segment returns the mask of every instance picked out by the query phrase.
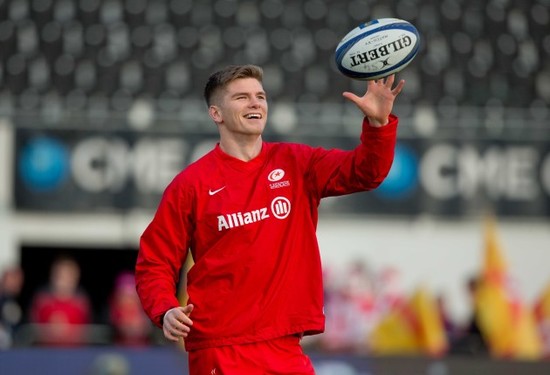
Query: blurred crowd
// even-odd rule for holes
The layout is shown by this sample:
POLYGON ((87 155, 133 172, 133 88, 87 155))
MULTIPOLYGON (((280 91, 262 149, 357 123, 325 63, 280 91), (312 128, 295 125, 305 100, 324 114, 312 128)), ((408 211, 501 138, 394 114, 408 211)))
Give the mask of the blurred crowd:
POLYGON ((38 346, 71 347, 94 344, 110 344, 129 346, 142 346, 152 344, 154 339, 152 326, 143 311, 136 292, 133 273, 124 270, 116 277, 109 300, 106 301, 105 312, 99 317, 94 312, 89 294, 82 287, 80 283, 81 267, 74 258, 62 256, 52 262, 47 285, 41 286, 35 291, 27 311, 23 311, 21 300, 21 292, 25 281, 24 272, 18 266, 4 270, 1 276, 0 291, 0 349, 6 349, 15 346, 38 346))
MULTIPOLYGON (((483 272, 468 279, 464 286, 470 295, 471 319, 461 323, 454 322, 448 313, 444 295, 435 295, 424 285, 407 292, 402 284, 399 270, 390 267, 375 271, 363 260, 358 260, 340 269, 324 268, 326 329, 324 334, 304 338, 304 346, 310 350, 334 353, 349 353, 371 355, 415 355, 436 356, 451 355, 492 356, 512 358, 550 358, 550 285, 533 306, 527 307, 508 297, 511 321, 504 321, 506 309, 486 308, 499 298, 488 289, 493 281, 499 281, 493 268, 489 274, 483 272), (493 326, 497 325, 498 337, 506 337, 502 332, 513 331, 518 335, 508 337, 508 341, 496 341, 487 322, 488 312, 493 326), (531 316, 537 342, 526 324, 530 321, 520 317, 531 316), (524 342, 527 346, 509 346, 512 341, 516 344, 524 342), (520 315, 521 311, 527 311, 529 315, 520 315)), ((133 273, 125 270, 116 277, 102 317, 95 317, 87 291, 80 286, 80 266, 74 259, 64 256, 52 261, 48 284, 37 288, 26 312, 22 307, 20 297, 25 278, 23 270, 17 267, 8 268, 1 273, 0 294, 0 349, 21 346, 71 347, 89 345, 145 346, 167 344, 160 335, 160 330, 154 329, 142 310, 136 291, 133 273)))
POLYGON ((550 360, 550 284, 543 288, 533 302, 525 301, 514 277, 512 267, 508 266, 497 235, 495 219, 487 218, 485 225, 481 267, 464 280, 464 292, 468 297, 469 317, 463 321, 454 321, 449 312, 444 294, 435 293, 426 285, 404 287, 399 270, 392 267, 374 271, 364 260, 356 261, 339 270, 325 268, 325 300, 326 330, 324 334, 308 339, 310 346, 324 352, 339 352, 375 355, 420 355, 436 357, 447 355, 489 356, 495 358, 526 360, 550 360))
MULTIPOLYGON (((475 336, 469 329, 453 322, 446 309, 445 301, 443 296, 434 297, 426 287, 419 287, 409 295, 402 284, 399 269, 388 267, 376 272, 364 261, 358 260, 339 270, 325 268, 325 301, 326 329, 324 334, 310 339, 308 344, 317 350, 325 352, 333 352, 384 355, 390 354, 403 355, 414 354, 438 356, 450 353, 458 353, 459 347, 454 348, 454 343, 466 338, 471 339, 475 336)), ((487 354, 484 347, 472 348, 461 351, 465 354, 478 355, 487 354)))

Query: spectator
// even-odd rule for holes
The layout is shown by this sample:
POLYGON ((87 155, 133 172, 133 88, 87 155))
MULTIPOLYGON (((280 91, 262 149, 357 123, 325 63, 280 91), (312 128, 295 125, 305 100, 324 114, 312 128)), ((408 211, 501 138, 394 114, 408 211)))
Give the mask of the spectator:
POLYGON ((36 324, 37 343, 41 345, 56 346, 77 346, 86 343, 86 325, 91 323, 91 306, 88 296, 79 286, 81 269, 74 259, 67 257, 60 257, 53 262, 50 272, 50 278, 48 286, 36 294, 32 302, 30 312, 30 322, 36 324))
POLYGON ((377 279, 377 296, 376 307, 377 311, 380 316, 384 315, 391 311, 401 308, 406 302, 406 295, 401 283, 401 275, 399 270, 390 266, 382 269, 379 273, 377 279))
POLYGON ((476 289, 478 286, 479 280, 477 276, 473 276, 468 279, 466 284, 471 307, 472 311, 469 319, 464 327, 459 331, 455 340, 451 344, 450 353, 458 355, 471 355, 476 356, 481 355, 485 356, 489 354, 489 350, 477 321, 477 312, 475 298, 476 289))
POLYGON ((370 270, 363 261, 357 260, 351 264, 340 277, 340 281, 335 281, 326 284, 334 287, 327 289, 325 304, 326 321, 325 332, 319 339, 320 350, 331 352, 361 352, 367 350, 367 341, 375 319, 375 299, 373 285, 370 270))
POLYGON ((14 335, 22 320, 22 310, 19 299, 24 280, 24 274, 21 268, 15 266, 6 269, 2 274, 0 278, 0 350, 9 348, 13 345, 14 335))
POLYGON ((127 346, 143 346, 148 344, 152 327, 141 305, 139 298, 135 289, 135 279, 133 274, 129 272, 123 272, 116 279, 109 306, 109 318, 114 330, 114 343, 118 345, 127 346))
POLYGON ((438 308, 439 315, 444 328, 448 343, 449 342, 453 342, 456 338, 458 334, 457 327, 454 322, 449 313, 446 296, 441 293, 436 297, 436 301, 438 308))

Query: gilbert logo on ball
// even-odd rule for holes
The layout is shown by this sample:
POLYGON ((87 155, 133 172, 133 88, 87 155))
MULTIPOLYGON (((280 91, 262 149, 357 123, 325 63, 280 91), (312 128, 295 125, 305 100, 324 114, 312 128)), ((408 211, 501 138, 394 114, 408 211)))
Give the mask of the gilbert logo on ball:
POLYGON ((381 18, 360 25, 353 29, 341 40, 336 49, 335 56, 337 66, 341 73, 353 79, 366 80, 373 80, 382 78, 398 72, 405 68, 415 57, 419 49, 420 41, 418 31, 414 25, 404 20, 393 18, 381 18))

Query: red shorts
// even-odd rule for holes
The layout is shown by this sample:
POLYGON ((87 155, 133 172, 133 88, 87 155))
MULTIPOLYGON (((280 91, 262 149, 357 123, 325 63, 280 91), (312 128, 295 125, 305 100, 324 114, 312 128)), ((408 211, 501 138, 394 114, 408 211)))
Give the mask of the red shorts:
POLYGON ((189 363, 189 375, 310 375, 314 375, 315 371, 308 356, 303 353, 299 336, 286 336, 281 338, 249 344, 237 345, 232 345, 195 350, 188 353, 189 363))

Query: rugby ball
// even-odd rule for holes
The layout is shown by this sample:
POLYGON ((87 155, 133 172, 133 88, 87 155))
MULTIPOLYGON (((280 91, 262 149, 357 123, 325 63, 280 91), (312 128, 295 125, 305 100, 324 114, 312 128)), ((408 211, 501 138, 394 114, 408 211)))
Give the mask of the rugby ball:
POLYGON ((335 51, 336 65, 341 73, 351 78, 361 80, 376 80, 398 72, 405 68, 414 58, 418 52, 420 44, 419 34, 415 26, 407 21, 395 18, 380 18, 360 25, 349 32, 338 44, 335 51))

